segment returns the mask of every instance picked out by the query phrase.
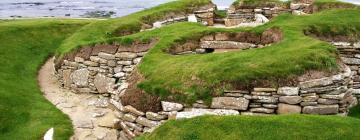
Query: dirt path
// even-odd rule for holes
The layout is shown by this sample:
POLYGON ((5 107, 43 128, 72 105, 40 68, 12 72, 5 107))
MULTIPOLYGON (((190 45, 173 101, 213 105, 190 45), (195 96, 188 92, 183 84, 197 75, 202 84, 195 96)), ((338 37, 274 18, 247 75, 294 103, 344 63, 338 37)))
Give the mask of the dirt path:
POLYGON ((48 60, 44 66, 43 65, 40 71, 39 70, 38 80, 41 90, 44 94, 44 96, 58 108, 70 117, 72 121, 75 133, 71 140, 117 140, 117 130, 111 129, 113 125, 116 118, 113 111, 108 108, 109 103, 107 98, 92 94, 76 94, 68 90, 64 89, 60 87, 58 81, 55 76, 55 71, 54 67, 53 58, 48 60))

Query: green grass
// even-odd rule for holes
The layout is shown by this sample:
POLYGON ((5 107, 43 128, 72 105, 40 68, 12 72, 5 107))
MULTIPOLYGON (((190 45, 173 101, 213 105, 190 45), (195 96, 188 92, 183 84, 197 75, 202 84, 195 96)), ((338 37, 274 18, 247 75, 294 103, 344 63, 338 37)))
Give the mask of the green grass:
POLYGON ((140 32, 142 24, 151 24, 156 21, 163 19, 167 15, 183 15, 188 12, 193 11, 194 8, 204 5, 209 4, 210 0, 179 0, 164 4, 142 11, 124 17, 103 21, 99 21, 88 25, 84 27, 77 32, 65 41, 58 50, 56 54, 60 56, 84 45, 101 41, 105 41, 107 39, 121 35, 122 32, 127 32, 131 33, 140 32))
POLYGON ((44 98, 37 84, 37 72, 39 68, 51 54, 53 54, 63 40, 89 21, 69 20, 52 20, 25 20, 0 22, 0 98, 0 140, 33 140, 40 139, 49 128, 55 127, 55 139, 60 140, 67 140, 73 134, 72 125, 70 119, 44 98))
POLYGON ((339 139, 344 140, 356 140, 360 139, 360 133, 357 132, 360 128, 360 119, 350 117, 328 116, 295 115, 294 115, 280 115, 276 116, 227 116, 223 117, 217 116, 206 116, 183 120, 169 121, 155 130, 153 133, 144 135, 136 140, 169 140, 167 139, 176 140, 266 140, 304 140, 308 139, 325 140, 335 140, 339 139))
MULTIPOLYGON (((181 7, 190 3, 187 1, 178 1, 173 3, 167 4, 122 18, 106 21, 100 21, 86 26, 69 38, 65 42, 57 51, 58 55, 62 56, 72 50, 82 46, 90 46, 99 43, 127 42, 133 40, 149 40, 152 38, 158 38, 159 40, 157 44, 145 57, 143 61, 139 66, 139 70, 145 76, 145 80, 138 86, 151 94, 154 94, 162 97, 173 96, 179 101, 190 103, 198 99, 210 100, 211 96, 219 94, 224 90, 231 89, 239 85, 249 85, 254 81, 266 80, 271 82, 275 87, 278 80, 292 78, 296 77, 310 70, 319 70, 328 72, 337 70, 337 52, 335 48, 329 44, 304 35, 304 31, 309 29, 318 31, 320 34, 356 36, 360 35, 360 8, 330 10, 308 16, 294 16, 287 14, 282 15, 276 18, 266 25, 255 28, 244 28, 224 30, 220 29, 208 28, 199 24, 189 23, 180 23, 167 26, 163 28, 151 31, 137 33, 129 36, 120 37, 106 36, 104 32, 113 33, 115 30, 124 28, 128 24, 135 24, 132 19, 137 21, 146 15, 152 15, 150 11, 156 11, 154 15, 166 11, 167 7, 181 7), (203 35, 215 32, 235 32, 246 31, 251 32, 260 33, 270 28, 280 28, 284 34, 284 39, 280 42, 266 48, 243 51, 218 54, 194 55, 176 56, 169 54, 166 50, 178 42, 183 42, 188 39, 198 39, 203 35), (191 80, 196 76, 198 80, 191 80), (111 27, 105 26, 111 23, 111 27), (115 23, 122 20, 125 22, 115 23)), ((201 3, 206 1, 197 1, 194 3, 201 3)))
POLYGON ((360 105, 357 105, 357 106, 350 109, 349 116, 356 117, 356 118, 360 118, 360 105))

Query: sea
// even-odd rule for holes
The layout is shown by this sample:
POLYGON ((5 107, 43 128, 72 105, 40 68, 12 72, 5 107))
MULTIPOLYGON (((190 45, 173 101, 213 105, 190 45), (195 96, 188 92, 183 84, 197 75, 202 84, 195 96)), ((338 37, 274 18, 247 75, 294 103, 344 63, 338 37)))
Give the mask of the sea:
MULTIPOLYGON (((158 5, 169 2, 174 0, 0 0, 0 18, 26 18, 49 17, 58 17, 79 18, 86 17, 88 13, 94 12, 101 11, 105 13, 111 13, 112 18, 124 16, 132 13, 153 7, 158 5)), ((231 5, 234 0, 213 0, 214 3, 218 5, 219 9, 225 9, 231 5)), ((360 0, 342 0, 345 1, 360 4, 360 0)))

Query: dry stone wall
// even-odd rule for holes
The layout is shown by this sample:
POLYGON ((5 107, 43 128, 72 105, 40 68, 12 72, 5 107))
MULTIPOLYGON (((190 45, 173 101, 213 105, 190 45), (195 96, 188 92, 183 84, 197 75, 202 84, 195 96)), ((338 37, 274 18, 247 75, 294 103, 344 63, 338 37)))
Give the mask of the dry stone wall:
POLYGON ((341 73, 327 77, 301 82, 297 86, 293 87, 265 88, 255 88, 250 91, 238 90, 225 91, 224 95, 220 97, 214 97, 210 105, 205 104, 203 101, 199 100, 190 106, 177 103, 161 101, 162 111, 158 112, 142 112, 129 105, 127 106, 122 106, 121 101, 115 103, 119 111, 118 115, 119 119, 118 125, 121 130, 120 134, 123 139, 132 139, 135 137, 147 132, 152 132, 155 128, 168 120, 177 119, 191 118, 204 115, 264 115, 287 114, 302 114, 335 115, 346 115, 351 107, 357 104, 357 99, 353 96, 351 87, 352 73, 349 67, 346 66, 341 73))
MULTIPOLYGON (((268 88, 259 87, 248 90, 233 90, 225 91, 223 95, 218 97, 214 97, 210 104, 205 104, 204 101, 199 100, 191 105, 186 105, 178 103, 161 101, 162 111, 158 112, 143 112, 130 105, 123 106, 120 96, 123 96, 128 85, 127 78, 141 61, 143 57, 153 44, 134 44, 129 47, 125 47, 117 45, 98 45, 94 47, 86 47, 66 56, 62 61, 57 68, 57 74, 64 87, 69 88, 78 93, 94 93, 110 97, 108 101, 116 111, 116 118, 113 127, 119 130, 119 134, 120 139, 132 139, 144 133, 151 132, 157 127, 168 120, 190 118, 205 115, 264 115, 287 114, 308 114, 331 115, 346 115, 351 107, 357 104, 357 97, 359 97, 360 86, 359 73, 360 59, 359 55, 360 49, 360 43, 335 42, 334 45, 339 49, 342 59, 346 65, 341 65, 341 70, 338 74, 323 78, 304 81, 299 83, 295 86, 289 87, 268 88)), ((245 33, 233 34, 219 33, 203 37, 201 41, 230 41, 236 39, 237 41, 246 40, 253 43, 270 42, 275 42, 281 40, 281 37, 276 30, 268 30, 260 37, 245 33)), ((204 42, 202 48, 217 48, 203 46, 212 46, 204 42)))
POLYGON ((184 21, 193 22, 198 22, 208 26, 210 26, 214 25, 214 20, 215 14, 214 14, 216 7, 216 5, 210 4, 199 8, 191 13, 182 15, 172 16, 163 20, 160 20, 153 23, 152 26, 147 29, 146 29, 142 31, 150 30, 158 28, 160 28, 165 25, 173 24, 179 22, 186 22, 184 21))
POLYGON ((214 53, 221 52, 235 51, 246 50, 251 49, 262 48, 266 47, 273 43, 281 41, 283 37, 282 32, 278 29, 268 29, 263 34, 259 35, 252 33, 245 32, 233 33, 216 33, 204 36, 198 40, 190 41, 174 46, 169 49, 169 53, 177 55, 192 54, 202 54, 216 52, 214 53))
POLYGON ((127 85, 126 80, 127 78, 135 68, 137 64, 141 62, 142 58, 146 53, 146 51, 150 48, 151 44, 139 44, 129 47, 120 46, 112 45, 98 45, 94 47, 86 47, 67 56, 61 63, 57 70, 57 74, 62 84, 65 88, 69 88, 78 93, 91 93, 102 94, 105 96, 110 96, 111 93, 121 93, 125 89, 127 85))
POLYGON ((353 94, 358 98, 360 98, 360 42, 355 43, 343 42, 332 42, 332 43, 338 50, 340 54, 340 56, 343 62, 350 67, 351 70, 353 75, 352 82, 353 94))

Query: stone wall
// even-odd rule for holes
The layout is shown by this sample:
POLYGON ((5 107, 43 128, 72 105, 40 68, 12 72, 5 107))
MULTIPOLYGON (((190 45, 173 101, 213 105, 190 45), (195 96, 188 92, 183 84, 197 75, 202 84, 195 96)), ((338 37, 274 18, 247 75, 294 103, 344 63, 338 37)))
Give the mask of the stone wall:
MULTIPOLYGON (((183 15, 176 15, 166 18, 167 19, 157 21, 152 24, 152 27, 147 27, 149 28, 144 30, 150 30, 158 28, 161 28, 162 26, 171 24, 179 22, 186 22, 184 21, 193 22, 198 22, 208 26, 210 26, 214 25, 214 20, 215 14, 214 14, 216 7, 216 5, 211 4, 201 7, 199 7, 198 10, 196 10, 191 13, 190 13, 183 15)), ((165 17, 167 17, 166 15, 165 17)))
POLYGON ((292 87, 266 88, 255 88, 250 91, 239 90, 225 91, 223 96, 219 97, 214 97, 210 105, 205 104, 204 102, 200 100, 189 106, 176 103, 161 101, 162 111, 158 112, 142 112, 129 105, 127 106, 122 106, 121 102, 111 102, 117 107, 120 112, 118 113, 119 121, 115 123, 121 131, 120 134, 123 139, 131 139, 145 132, 152 132, 155 128, 163 123, 167 120, 174 119, 178 119, 191 118, 204 115, 264 115, 287 114, 300 114, 337 115, 335 114, 346 115, 351 107, 357 104, 357 100, 352 94, 351 83, 352 73, 349 67, 344 66, 344 69, 338 74, 327 77, 300 82, 298 86, 292 87))
POLYGON ((352 86, 353 90, 353 94, 360 99, 360 42, 355 43, 343 42, 332 42, 333 45, 336 46, 340 54, 340 56, 342 60, 345 64, 349 66, 352 72, 353 76, 352 80, 353 80, 352 86))
POLYGON ((265 23, 267 22, 274 17, 275 17, 283 13, 291 13, 295 15, 300 15, 311 14, 312 10, 313 0, 302 0, 298 1, 291 1, 290 6, 286 5, 273 4, 265 5, 253 6, 249 6, 233 5, 229 8, 227 12, 228 14, 227 18, 225 20, 225 25, 229 27, 230 26, 236 26, 243 23, 265 23))
POLYGON ((135 68, 137 64, 141 62, 142 58, 146 53, 148 49, 152 46, 151 42, 150 44, 135 44, 131 46, 107 45, 98 45, 94 47, 85 47, 79 50, 67 55, 60 63, 58 67, 57 72, 58 77, 62 84, 65 88, 69 88, 77 93, 89 93, 102 94, 105 96, 110 96, 110 93, 116 92, 113 90, 119 90, 121 93, 121 88, 125 88, 127 84, 126 83, 127 78, 135 68))
POLYGON ((277 29, 270 29, 259 35, 252 33, 247 32, 231 33, 214 33, 203 37, 198 40, 191 40, 181 44, 175 45, 168 50, 172 54, 180 55, 189 54, 200 54, 216 52, 238 51, 243 50, 253 49, 266 47, 273 43, 278 42, 282 40, 283 36, 281 31, 277 29))
MULTIPOLYGON (((119 130, 121 139, 132 139, 146 132, 151 132, 157 127, 170 119, 177 119, 190 118, 203 115, 260 115, 293 114, 346 115, 351 107, 357 105, 357 100, 355 96, 359 97, 360 85, 359 75, 360 57, 358 56, 360 51, 360 43, 352 43, 340 42, 332 43, 339 49, 342 59, 346 65, 342 65, 338 74, 318 79, 304 80, 295 86, 289 87, 280 87, 276 88, 260 87, 254 88, 250 90, 234 90, 224 91, 223 95, 218 97, 214 97, 210 104, 205 104, 204 101, 199 100, 191 105, 161 101, 162 111, 158 112, 142 112, 130 105, 124 106, 119 97, 123 96, 128 85, 127 78, 141 61, 142 58, 155 42, 152 43, 147 44, 135 43, 130 46, 126 47, 119 45, 99 45, 92 47, 85 47, 65 56, 57 68, 58 76, 64 87, 72 89, 77 93, 92 93, 99 94, 110 97, 108 101, 116 111, 116 118, 113 127, 119 130)), ((275 29, 271 29, 258 36, 247 33, 218 33, 202 37, 199 41, 243 41, 255 44, 267 43, 280 41, 282 37, 281 33, 275 29)), ((212 46, 204 42, 203 48, 217 48, 212 46)))

